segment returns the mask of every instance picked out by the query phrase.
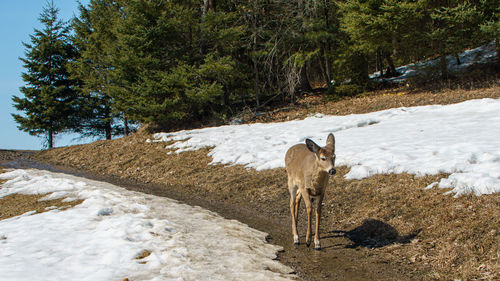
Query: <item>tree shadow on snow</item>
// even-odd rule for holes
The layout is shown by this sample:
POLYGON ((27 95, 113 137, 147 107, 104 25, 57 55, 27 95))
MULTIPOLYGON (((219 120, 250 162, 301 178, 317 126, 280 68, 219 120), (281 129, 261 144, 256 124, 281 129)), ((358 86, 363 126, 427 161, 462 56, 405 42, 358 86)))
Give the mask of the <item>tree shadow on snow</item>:
POLYGON ((370 219, 365 219, 361 225, 351 230, 347 231, 337 230, 328 232, 330 235, 321 238, 346 237, 354 243, 344 246, 347 248, 355 248, 359 247, 374 248, 378 248, 397 243, 402 244, 408 243, 420 233, 421 229, 418 229, 407 235, 401 236, 395 228, 388 224, 379 220, 368 218, 370 219))

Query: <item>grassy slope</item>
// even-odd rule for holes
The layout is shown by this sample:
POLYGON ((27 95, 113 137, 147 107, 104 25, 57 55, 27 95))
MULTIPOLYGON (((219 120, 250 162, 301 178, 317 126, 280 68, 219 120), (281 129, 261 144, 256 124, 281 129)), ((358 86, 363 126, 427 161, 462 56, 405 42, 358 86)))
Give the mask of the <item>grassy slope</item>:
MULTIPOLYGON (((349 181, 342 178, 349 168, 339 167, 337 176, 330 182, 325 199, 321 234, 324 239, 339 233, 347 232, 351 244, 365 257, 416 269, 419 273, 415 279, 491 279, 500 278, 500 234, 500 195, 453 197, 436 188, 429 190, 422 189, 444 175, 417 177, 408 174, 392 175, 377 175, 363 180, 349 181)), ((164 143, 145 143, 150 136, 143 131, 132 136, 111 141, 100 141, 89 144, 55 149, 41 153, 37 156, 47 162, 65 165, 97 173, 116 176, 148 183, 157 183, 180 192, 196 194, 209 200, 225 202, 237 208, 244 205, 278 218, 287 223, 289 219, 288 192, 285 187, 286 177, 284 169, 257 171, 236 166, 207 165, 212 160, 207 155, 209 149, 168 155, 164 143)), ((431 104, 447 104, 475 98, 500 97, 500 86, 471 91, 459 90, 411 94, 405 93, 381 93, 335 102, 325 102, 316 97, 307 97, 294 108, 274 112, 252 121, 280 121, 305 117, 311 113, 340 114, 361 113, 395 107, 431 104)))

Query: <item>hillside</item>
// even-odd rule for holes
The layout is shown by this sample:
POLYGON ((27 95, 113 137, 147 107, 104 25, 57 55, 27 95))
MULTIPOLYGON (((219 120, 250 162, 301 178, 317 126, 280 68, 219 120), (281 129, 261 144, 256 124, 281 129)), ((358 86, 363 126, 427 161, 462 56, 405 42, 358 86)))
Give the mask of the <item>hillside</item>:
MULTIPOLYGON (((500 198, 498 194, 478 196, 467 195, 456 198, 444 194, 446 190, 434 188, 427 190, 422 189, 445 175, 419 177, 406 174, 377 175, 359 180, 345 180, 344 175, 350 170, 346 167, 338 167, 338 174, 330 182, 325 199, 321 233, 324 250, 318 253, 304 247, 292 248, 289 229, 288 191, 285 187, 286 175, 283 168, 258 171, 237 166, 207 165, 213 160, 207 155, 210 149, 168 154, 165 143, 146 143, 152 136, 143 129, 131 136, 110 141, 98 141, 90 144, 65 147, 39 153, 36 157, 40 161, 72 168, 122 183, 130 188, 155 194, 169 196, 191 204, 196 204, 214 210, 227 217, 237 219, 270 234, 271 242, 284 246, 285 250, 279 259, 296 270, 301 278, 312 280, 323 278, 336 279, 432 280, 437 279, 495 279, 500 273, 498 254, 500 198)), ((474 90, 452 90, 413 93, 392 90, 334 102, 325 100, 317 96, 306 96, 295 106, 277 110, 258 116, 242 116, 243 122, 272 122, 303 118, 315 113, 344 115, 369 112, 396 107, 435 104, 449 104, 471 99, 500 97, 498 81, 490 87, 474 90)))

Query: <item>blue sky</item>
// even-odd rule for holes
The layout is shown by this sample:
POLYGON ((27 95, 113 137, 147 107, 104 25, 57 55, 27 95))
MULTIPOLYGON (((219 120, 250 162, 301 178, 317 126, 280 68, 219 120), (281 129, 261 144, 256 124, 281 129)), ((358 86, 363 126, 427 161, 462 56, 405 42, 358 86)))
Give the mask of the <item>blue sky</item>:
MULTIPOLYGON (((28 134, 19 130, 11 115, 16 112, 11 99, 13 95, 22 96, 18 88, 25 84, 21 78, 21 74, 24 70, 18 57, 24 57, 25 50, 22 42, 30 43, 29 35, 34 33, 35 28, 39 29, 42 27, 38 19, 43 7, 47 5, 45 0, 18 0, 14 1, 0 1, 0 35, 2 39, 0 47, 0 149, 31 149, 36 150, 42 148, 42 139, 28 134)), ((59 18, 63 20, 68 20, 78 13, 78 4, 76 0, 53 0, 56 7, 60 9, 59 18)), ((73 135, 62 135, 55 138, 55 146, 62 146, 84 142, 86 141, 71 141, 79 136, 73 135)), ((88 4, 89 0, 82 0, 82 4, 88 4)))

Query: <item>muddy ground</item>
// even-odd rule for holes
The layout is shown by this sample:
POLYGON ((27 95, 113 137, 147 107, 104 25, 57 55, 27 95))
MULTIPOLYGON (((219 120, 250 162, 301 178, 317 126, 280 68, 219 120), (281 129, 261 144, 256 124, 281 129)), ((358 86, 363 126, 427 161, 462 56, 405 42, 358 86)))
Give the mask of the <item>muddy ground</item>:
MULTIPOLYGON (((377 175, 366 179, 347 181, 343 177, 348 171, 348 167, 339 167, 337 175, 331 179, 325 197, 320 235, 323 249, 317 251, 302 244, 297 247, 292 244, 285 169, 257 171, 239 166, 210 165, 209 148, 190 152, 166 154, 165 143, 145 143, 150 134, 143 130, 133 135, 120 139, 54 149, 40 153, 0 151, 4 166, 44 168, 111 182, 130 189, 172 198, 215 211, 227 218, 239 220, 255 228, 269 233, 269 241, 284 248, 279 257, 280 261, 294 268, 300 278, 306 280, 492 280, 500 278, 500 195, 454 197, 445 194, 446 190, 436 189, 424 190, 425 186, 447 175, 420 177, 406 174, 377 175)), ((368 112, 367 107, 375 105, 376 109, 390 108, 394 105, 434 104, 437 94, 440 103, 445 104, 472 98, 500 97, 500 88, 495 86, 472 91, 458 90, 438 93, 398 94, 385 93, 338 102, 327 102, 310 97, 315 102, 300 101, 296 108, 276 111, 275 121, 300 118, 316 112, 327 113, 349 107, 348 113, 368 112)), ((303 207, 299 220, 301 241, 304 241, 305 212, 303 207)), ((265 121, 273 121, 270 113, 265 121)))

